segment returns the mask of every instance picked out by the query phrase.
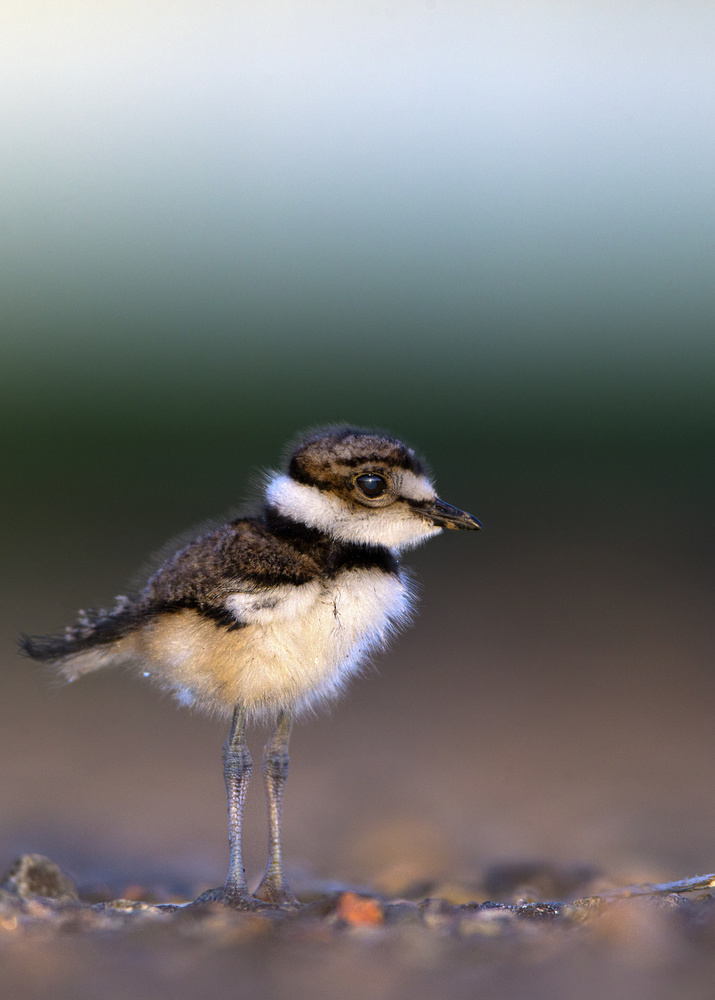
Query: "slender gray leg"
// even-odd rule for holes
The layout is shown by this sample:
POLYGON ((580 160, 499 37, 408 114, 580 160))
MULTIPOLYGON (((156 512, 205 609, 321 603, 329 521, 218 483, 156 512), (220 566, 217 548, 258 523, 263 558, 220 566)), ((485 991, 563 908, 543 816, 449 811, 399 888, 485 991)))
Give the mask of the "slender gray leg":
POLYGON ((229 871, 225 888, 238 895, 248 895, 245 873, 242 860, 242 818, 248 786, 252 771, 252 759, 246 741, 246 712, 238 706, 234 712, 231 730, 223 749, 224 773, 228 804, 230 859, 229 871))
POLYGON ((286 712, 279 716, 277 726, 264 750, 263 761, 263 769, 269 805, 269 849, 268 866, 255 894, 256 899, 276 905, 289 906, 299 905, 286 883, 283 868, 281 846, 281 812, 283 792, 289 769, 289 759, 288 748, 293 719, 292 714, 286 712))
POLYGON ((228 804, 230 856, 229 873, 224 887, 207 891, 197 898, 196 903, 219 902, 241 908, 250 908, 256 902, 248 891, 242 859, 242 844, 241 840, 243 809, 252 769, 252 760, 245 738, 246 712, 238 705, 234 711, 230 734, 223 748, 224 774, 228 804))

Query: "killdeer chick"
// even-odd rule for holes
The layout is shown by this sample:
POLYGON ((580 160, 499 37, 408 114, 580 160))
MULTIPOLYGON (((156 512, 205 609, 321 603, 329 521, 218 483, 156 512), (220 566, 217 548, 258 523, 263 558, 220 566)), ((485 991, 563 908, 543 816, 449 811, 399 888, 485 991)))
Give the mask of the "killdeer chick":
POLYGON ((407 621, 412 605, 411 587, 398 562, 398 553, 446 529, 480 529, 479 520, 439 499, 418 456, 402 442, 383 434, 345 426, 319 431, 301 442, 291 454, 286 473, 270 477, 262 509, 255 516, 241 517, 199 537, 167 559, 137 596, 118 598, 114 609, 84 612, 63 637, 23 638, 23 648, 33 659, 52 662, 69 681, 95 670, 127 662, 184 705, 232 717, 230 734, 224 748, 224 773, 228 799, 230 866, 225 887, 204 893, 198 901, 218 900, 243 909, 265 904, 297 905, 284 877, 281 850, 281 802, 289 765, 288 744, 294 718, 337 696, 370 652, 382 647, 392 632, 407 621), (266 872, 253 896, 248 891, 242 860, 241 841, 242 814, 252 763, 245 736, 247 723, 267 720, 277 723, 262 756, 270 819, 269 856, 266 872))

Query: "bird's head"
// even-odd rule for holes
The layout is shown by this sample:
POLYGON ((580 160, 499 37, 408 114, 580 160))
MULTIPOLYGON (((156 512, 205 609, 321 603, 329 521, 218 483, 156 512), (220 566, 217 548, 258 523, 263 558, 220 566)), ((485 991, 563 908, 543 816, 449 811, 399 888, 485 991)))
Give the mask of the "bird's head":
POLYGON ((475 530, 482 526, 475 517, 438 499, 424 466, 413 450, 395 438, 376 432, 349 427, 336 427, 315 433, 298 444, 290 456, 287 473, 271 478, 267 491, 267 504, 284 516, 318 530, 340 541, 399 549, 414 546, 445 528, 475 530))

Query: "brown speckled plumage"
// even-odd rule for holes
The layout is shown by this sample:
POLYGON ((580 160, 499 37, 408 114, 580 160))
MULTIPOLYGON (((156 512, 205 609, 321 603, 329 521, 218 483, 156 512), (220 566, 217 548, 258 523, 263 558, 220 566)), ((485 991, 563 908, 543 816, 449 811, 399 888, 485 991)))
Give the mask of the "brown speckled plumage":
POLYGON ((375 567, 393 575, 399 570, 396 558, 384 547, 367 547, 335 542, 321 532, 298 525, 268 509, 259 516, 234 520, 184 546, 165 562, 135 598, 118 598, 115 609, 82 611, 81 620, 61 636, 38 638, 23 637, 23 649, 34 659, 46 661, 57 660, 100 644, 116 642, 158 616, 188 609, 229 628, 237 626, 236 619, 225 608, 226 597, 251 583, 261 587, 298 586, 320 578, 327 578, 348 567, 375 567))

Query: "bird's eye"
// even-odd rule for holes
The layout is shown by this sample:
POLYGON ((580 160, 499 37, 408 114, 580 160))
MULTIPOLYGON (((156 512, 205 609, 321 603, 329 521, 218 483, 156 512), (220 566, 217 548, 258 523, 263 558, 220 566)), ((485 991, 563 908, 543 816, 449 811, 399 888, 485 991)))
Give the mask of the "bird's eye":
POLYGON ((355 482, 360 491, 367 497, 371 499, 377 498, 383 495, 388 488, 386 480, 380 475, 373 473, 366 473, 356 477, 355 482))

